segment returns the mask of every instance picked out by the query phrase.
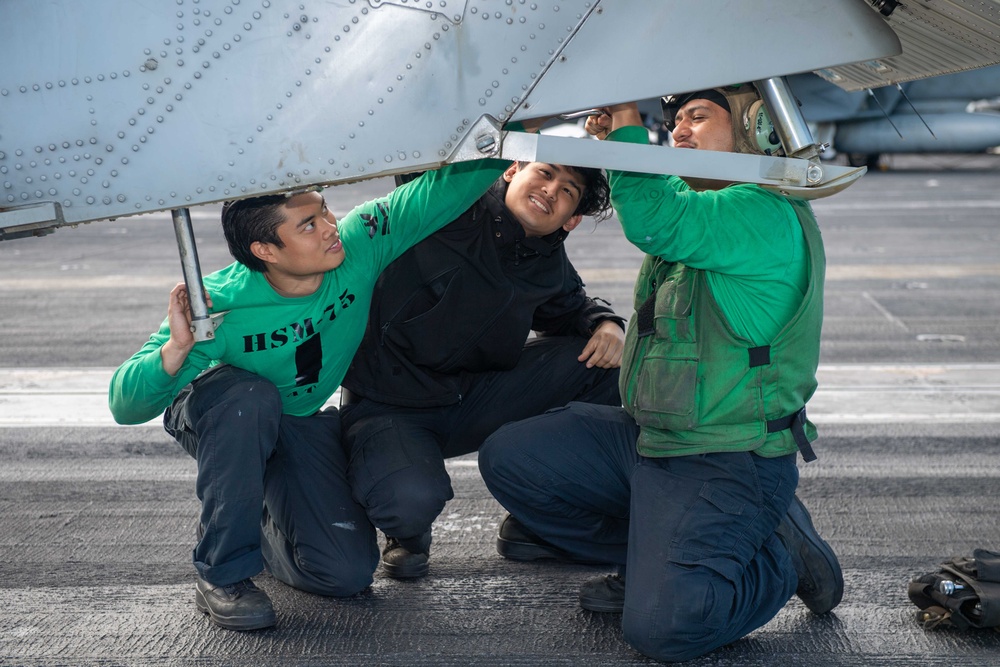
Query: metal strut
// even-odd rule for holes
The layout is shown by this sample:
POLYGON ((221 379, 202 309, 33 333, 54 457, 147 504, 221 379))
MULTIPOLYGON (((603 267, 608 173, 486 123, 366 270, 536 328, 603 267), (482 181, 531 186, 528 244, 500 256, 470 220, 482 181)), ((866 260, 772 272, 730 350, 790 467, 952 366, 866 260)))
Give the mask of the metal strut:
POLYGON ((208 312, 208 307, 202 280, 202 275, 193 233, 189 209, 182 208, 171 211, 184 278, 187 287, 191 316, 191 330, 196 341, 209 340, 213 338, 216 325, 208 312))
POLYGON ((810 159, 818 157, 818 151, 808 126, 789 87, 783 77, 775 77, 754 82, 781 142, 788 157, 810 159))

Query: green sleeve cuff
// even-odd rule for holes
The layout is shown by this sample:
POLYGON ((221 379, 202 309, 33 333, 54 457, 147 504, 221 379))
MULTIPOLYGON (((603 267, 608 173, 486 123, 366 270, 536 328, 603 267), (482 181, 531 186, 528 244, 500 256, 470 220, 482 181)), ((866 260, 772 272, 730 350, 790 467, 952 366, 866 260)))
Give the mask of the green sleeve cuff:
POLYGON ((145 356, 140 362, 141 369, 139 374, 142 378, 148 389, 157 393, 169 391, 171 389, 176 378, 168 374, 163 368, 159 348, 145 356))

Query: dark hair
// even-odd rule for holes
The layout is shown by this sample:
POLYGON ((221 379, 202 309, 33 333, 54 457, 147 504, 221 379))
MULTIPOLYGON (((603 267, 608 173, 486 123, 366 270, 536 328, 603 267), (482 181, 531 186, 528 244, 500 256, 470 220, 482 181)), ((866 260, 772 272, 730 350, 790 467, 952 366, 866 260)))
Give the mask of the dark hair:
MULTIPOLYGON (((591 216, 598 222, 611 218, 612 212, 610 197, 610 187, 603 171, 597 168, 581 167, 570 165, 561 165, 575 172, 583 178, 584 184, 584 190, 573 215, 591 216)), ((531 163, 526 161, 519 161, 519 168, 531 163)))
POLYGON ((280 209, 289 199, 282 195, 267 195, 225 202, 222 211, 222 224, 224 233, 230 252, 235 259, 250 270, 263 273, 266 269, 267 264, 252 253, 251 246, 254 242, 271 243, 279 247, 284 247, 277 233, 277 229, 284 221, 284 215, 280 209))
POLYGON ((610 187, 603 171, 597 168, 566 166, 581 175, 584 179, 584 192, 574 214, 593 217, 598 222, 610 218, 612 214, 610 198, 610 187))

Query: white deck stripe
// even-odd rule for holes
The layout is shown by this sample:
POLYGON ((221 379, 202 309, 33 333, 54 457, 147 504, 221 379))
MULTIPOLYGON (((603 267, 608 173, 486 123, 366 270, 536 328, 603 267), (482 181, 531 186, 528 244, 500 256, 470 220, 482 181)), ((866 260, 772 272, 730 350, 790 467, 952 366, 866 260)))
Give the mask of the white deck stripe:
MULTIPOLYGON (((1000 364, 836 364, 819 366, 819 389, 809 404, 809 418, 817 424, 928 423, 1000 423, 1000 364)), ((20 369, 0 368, 0 427, 92 426, 103 427, 115 425, 107 405, 107 388, 114 368, 50 368, 20 369)), ((327 404, 336 405, 339 401, 339 390, 327 404)))

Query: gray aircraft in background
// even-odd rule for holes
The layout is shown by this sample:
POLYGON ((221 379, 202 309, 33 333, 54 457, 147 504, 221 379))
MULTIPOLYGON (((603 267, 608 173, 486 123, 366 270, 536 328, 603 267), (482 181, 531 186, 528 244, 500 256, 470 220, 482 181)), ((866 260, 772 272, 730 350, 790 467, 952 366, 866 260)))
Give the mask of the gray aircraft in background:
MULTIPOLYGON (((1000 149, 1000 65, 980 68, 865 90, 847 91, 813 72, 785 76, 787 83, 816 142, 827 147, 821 155, 824 161, 831 161, 842 155, 850 166, 876 168, 884 154, 982 153, 1000 149)), ((640 101, 639 107, 653 142, 669 145, 669 134, 663 127, 659 97, 640 101)), ((582 119, 572 124, 552 124, 544 132, 566 136, 586 136, 582 119)))
POLYGON ((830 144, 830 148, 823 154, 824 160, 843 154, 852 166, 876 167, 882 154, 911 153, 982 153, 1000 146, 1000 65, 987 67, 860 91, 847 92, 813 72, 785 77, 798 102, 803 116, 813 130, 815 141, 830 144))

